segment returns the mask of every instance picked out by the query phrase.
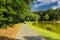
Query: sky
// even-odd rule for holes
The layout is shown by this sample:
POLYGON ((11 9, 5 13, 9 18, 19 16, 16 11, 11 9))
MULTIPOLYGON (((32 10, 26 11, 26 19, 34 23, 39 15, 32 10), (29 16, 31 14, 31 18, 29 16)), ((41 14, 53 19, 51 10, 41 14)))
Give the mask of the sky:
POLYGON ((31 10, 34 11, 46 10, 50 8, 53 9, 60 8, 60 0, 35 0, 31 3, 30 7, 31 5, 31 10))

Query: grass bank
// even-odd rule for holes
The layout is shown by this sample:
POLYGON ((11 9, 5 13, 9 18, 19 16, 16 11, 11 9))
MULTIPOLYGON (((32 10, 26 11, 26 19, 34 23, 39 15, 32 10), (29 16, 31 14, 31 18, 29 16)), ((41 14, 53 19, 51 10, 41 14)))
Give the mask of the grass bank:
POLYGON ((55 22, 49 21, 51 22, 46 21, 48 22, 44 21, 46 22, 35 22, 31 25, 36 26, 37 26, 37 27, 45 29, 56 33, 60 34, 60 23, 59 22, 55 22))
POLYGON ((47 39, 59 40, 60 40, 60 34, 58 34, 54 32, 49 31, 38 27, 32 25, 31 21, 30 23, 27 23, 28 27, 29 27, 33 30, 37 32, 39 34, 43 36, 49 38, 47 39))

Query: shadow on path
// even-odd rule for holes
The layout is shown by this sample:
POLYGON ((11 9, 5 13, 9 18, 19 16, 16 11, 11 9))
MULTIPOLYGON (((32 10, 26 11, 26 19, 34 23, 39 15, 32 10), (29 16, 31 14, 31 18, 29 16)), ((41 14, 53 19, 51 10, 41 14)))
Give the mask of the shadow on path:
POLYGON ((27 36, 23 37, 25 40, 47 40, 45 38, 38 36, 27 36))
POLYGON ((60 39, 53 39, 48 37, 44 37, 36 36, 24 36, 26 37, 22 37, 26 40, 60 40, 60 39))
POLYGON ((4 36, 0 36, 0 40, 20 40, 22 39, 17 39, 9 38, 4 36))
MULTIPOLYGON (((60 40, 58 39, 57 39, 45 38, 38 36, 24 36, 26 37, 22 37, 26 40, 60 40)), ((0 36, 0 40, 23 40, 21 39, 17 39, 9 38, 4 36, 0 36)))

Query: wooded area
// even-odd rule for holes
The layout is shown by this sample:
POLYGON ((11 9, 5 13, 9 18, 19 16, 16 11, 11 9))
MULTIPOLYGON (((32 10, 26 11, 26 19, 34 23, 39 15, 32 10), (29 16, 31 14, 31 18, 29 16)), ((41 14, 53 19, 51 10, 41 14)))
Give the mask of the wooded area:
POLYGON ((36 14, 40 16, 39 21, 60 21, 60 8, 56 8, 58 9, 49 9, 44 11, 34 12, 36 14))
POLYGON ((12 25, 16 23, 18 23, 22 21, 23 21, 27 14, 28 13, 29 13, 30 8, 28 4, 30 4, 31 0, 26 0, 28 1, 24 0, 0 0, 0 28, 6 28, 8 24, 9 25, 12 25))
POLYGON ((35 12, 31 12, 31 9, 29 4, 34 1, 32 0, 26 0, 28 1, 24 0, 0 0, 0 28, 7 28, 5 27, 10 26, 14 24, 22 22, 26 20, 27 21, 56 21, 60 20, 60 9, 59 8, 54 10, 52 9, 51 9, 44 11, 35 12))

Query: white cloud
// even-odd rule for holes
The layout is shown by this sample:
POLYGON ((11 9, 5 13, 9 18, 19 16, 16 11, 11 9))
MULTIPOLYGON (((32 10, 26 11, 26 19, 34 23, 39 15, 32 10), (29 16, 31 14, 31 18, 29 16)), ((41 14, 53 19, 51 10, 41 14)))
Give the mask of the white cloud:
POLYGON ((58 3, 60 6, 60 1, 58 3))
POLYGON ((58 5, 56 6, 50 7, 53 9, 60 8, 60 0, 56 1, 58 2, 58 5))
POLYGON ((36 8, 37 7, 48 4, 53 3, 57 1, 58 5, 50 7, 53 9, 60 8, 60 0, 37 0, 37 1, 42 3, 38 4, 36 1, 32 2, 36 4, 32 5, 36 8))
POLYGON ((34 7, 39 7, 41 5, 37 4, 34 4, 34 7))
POLYGON ((46 4, 53 3, 51 2, 56 2, 58 0, 37 0, 38 2, 42 2, 46 4))
POLYGON ((55 9, 58 8, 56 7, 58 6, 54 6, 50 8, 55 9))
POLYGON ((56 2, 56 0, 37 0, 37 1, 42 3, 38 4, 37 5, 36 1, 32 2, 36 4, 32 5, 35 7, 43 6, 41 5, 49 4, 53 2, 56 2))
POLYGON ((46 5, 44 4, 35 4, 32 6, 36 7, 40 7, 38 6, 46 5))
POLYGON ((36 1, 32 2, 35 3, 36 3, 36 1))

